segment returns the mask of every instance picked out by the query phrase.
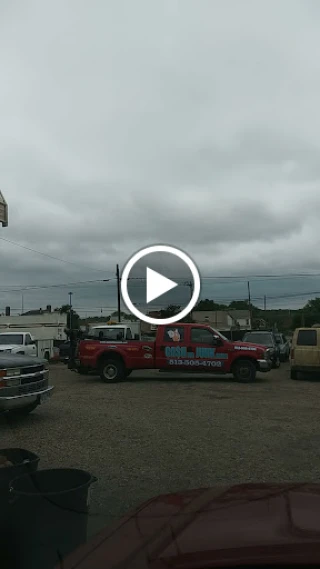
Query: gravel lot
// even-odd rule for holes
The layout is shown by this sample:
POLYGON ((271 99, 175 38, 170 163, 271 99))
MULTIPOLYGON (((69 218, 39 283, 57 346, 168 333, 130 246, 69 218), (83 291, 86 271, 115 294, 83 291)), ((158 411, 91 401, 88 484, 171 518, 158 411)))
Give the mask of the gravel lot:
POLYGON ((289 379, 288 364, 283 364, 280 369, 258 377, 257 382, 251 385, 234 384, 230 378, 168 374, 154 372, 134 372, 127 383, 104 385, 98 377, 79 376, 58 363, 50 369, 55 391, 51 400, 18 424, 9 425, 1 418, 2 447, 17 446, 36 452, 41 458, 40 467, 79 467, 90 471, 100 479, 92 489, 91 526, 92 533, 141 502, 157 494, 222 482, 237 483, 247 481, 319 481, 320 461, 320 381, 293 381, 289 379))

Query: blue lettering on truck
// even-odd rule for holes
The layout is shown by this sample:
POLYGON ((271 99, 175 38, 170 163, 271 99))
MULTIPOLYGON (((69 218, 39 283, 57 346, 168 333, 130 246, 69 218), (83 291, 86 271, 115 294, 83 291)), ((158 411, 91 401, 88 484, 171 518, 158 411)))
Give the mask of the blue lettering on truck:
POLYGON ((207 347, 196 347, 196 352, 188 352, 187 347, 185 346, 165 346, 165 355, 167 359, 167 363, 170 365, 199 365, 199 360, 206 360, 200 363, 205 366, 222 367, 223 363, 216 360, 225 360, 229 357, 227 353, 217 353, 215 348, 207 347))

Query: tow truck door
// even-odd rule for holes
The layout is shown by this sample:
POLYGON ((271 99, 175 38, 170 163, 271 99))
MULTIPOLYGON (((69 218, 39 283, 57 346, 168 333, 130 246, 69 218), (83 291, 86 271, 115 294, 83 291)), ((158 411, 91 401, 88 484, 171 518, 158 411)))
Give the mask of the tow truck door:
POLYGON ((225 346, 223 341, 215 332, 215 331, 207 327, 195 326, 190 326, 190 341, 188 347, 188 353, 192 354, 192 358, 190 361, 189 367, 191 367, 199 372, 224 372, 228 364, 228 359, 230 356, 230 347, 228 342, 225 346))
POLYGON ((156 346, 156 367, 160 369, 185 369, 187 366, 184 361, 187 360, 187 351, 189 328, 186 326, 179 326, 179 324, 168 326, 161 326, 158 330, 156 346))

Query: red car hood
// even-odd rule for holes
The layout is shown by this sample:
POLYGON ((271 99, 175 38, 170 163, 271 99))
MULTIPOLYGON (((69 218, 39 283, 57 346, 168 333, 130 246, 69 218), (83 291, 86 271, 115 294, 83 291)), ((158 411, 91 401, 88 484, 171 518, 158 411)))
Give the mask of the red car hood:
POLYGON ((113 568, 130 569, 201 569, 215 567, 223 567, 295 564, 303 566, 320 563, 320 484, 287 484, 281 485, 248 484, 221 488, 201 489, 159 496, 141 505, 138 509, 124 517, 117 525, 107 528, 71 555, 64 563, 64 569, 109 569, 113 568))

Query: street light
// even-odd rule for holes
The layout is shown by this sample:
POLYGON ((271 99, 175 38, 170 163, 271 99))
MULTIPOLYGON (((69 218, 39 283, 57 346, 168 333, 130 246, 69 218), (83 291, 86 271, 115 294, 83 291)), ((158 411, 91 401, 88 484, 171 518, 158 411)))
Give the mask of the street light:
POLYGON ((71 292, 69 292, 69 329, 72 330, 72 297, 73 293, 71 292))

